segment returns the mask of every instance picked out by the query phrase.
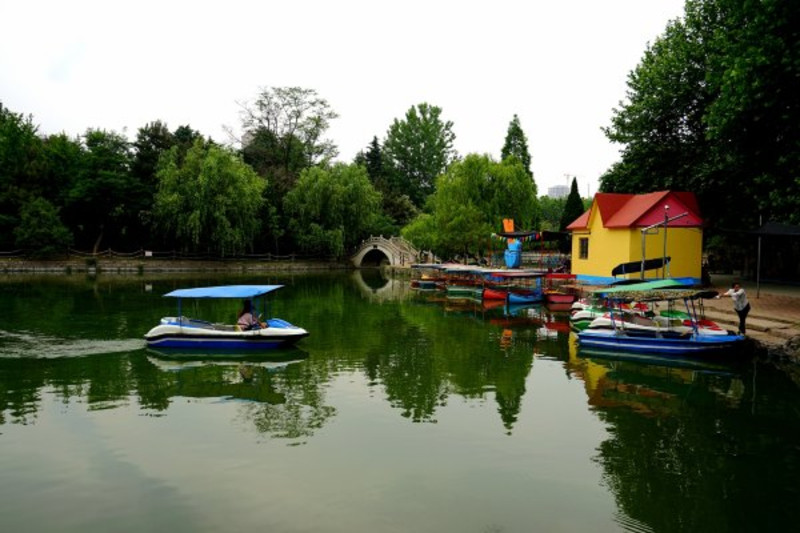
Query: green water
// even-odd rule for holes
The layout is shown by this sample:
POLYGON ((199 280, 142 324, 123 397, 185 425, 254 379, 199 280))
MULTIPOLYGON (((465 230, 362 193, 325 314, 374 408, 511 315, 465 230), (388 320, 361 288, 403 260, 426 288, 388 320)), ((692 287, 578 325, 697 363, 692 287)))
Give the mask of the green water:
MULTIPOLYGON (((541 308, 489 309, 434 293, 416 294, 402 281, 359 273, 342 275, 153 278, 129 276, 2 277, 0 290, 0 532, 210 531, 355 532, 699 531, 779 531, 796 527, 800 512, 800 392, 779 372, 754 364, 678 366, 582 356, 563 329, 567 316, 541 308), (312 332, 295 349, 238 361, 229 357, 171 357, 146 350, 141 336, 163 316, 175 314, 175 302, 160 295, 177 288, 230 283, 282 283, 287 286, 269 299, 271 312, 312 332)), ((219 321, 233 321, 239 302, 204 302, 184 305, 183 314, 219 321)))

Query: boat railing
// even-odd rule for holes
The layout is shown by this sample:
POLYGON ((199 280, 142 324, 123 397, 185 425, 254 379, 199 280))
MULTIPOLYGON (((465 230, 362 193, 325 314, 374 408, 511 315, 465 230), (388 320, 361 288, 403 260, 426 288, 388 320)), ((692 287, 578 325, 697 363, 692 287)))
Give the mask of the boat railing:
POLYGON ((161 319, 161 324, 166 325, 176 325, 181 327, 227 331, 235 331, 235 326, 230 324, 218 323, 214 323, 199 319, 191 318, 184 316, 179 317, 165 317, 161 319))

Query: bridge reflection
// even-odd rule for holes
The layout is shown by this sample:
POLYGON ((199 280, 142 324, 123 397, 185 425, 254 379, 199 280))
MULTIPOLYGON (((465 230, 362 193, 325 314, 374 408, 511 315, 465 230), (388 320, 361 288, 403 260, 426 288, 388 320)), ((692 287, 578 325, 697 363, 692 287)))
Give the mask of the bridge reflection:
POLYGON ((352 278, 358 288, 363 295, 373 301, 383 301, 404 299, 410 296, 412 292, 409 284, 407 280, 392 279, 379 269, 373 270, 355 270, 352 274, 352 278))

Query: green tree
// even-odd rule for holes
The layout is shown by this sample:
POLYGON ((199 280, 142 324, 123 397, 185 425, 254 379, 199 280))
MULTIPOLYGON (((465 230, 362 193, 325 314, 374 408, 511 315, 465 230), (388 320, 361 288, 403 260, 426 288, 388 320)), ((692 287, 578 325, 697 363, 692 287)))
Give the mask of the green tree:
POLYGON ((129 232, 131 239, 143 245, 147 242, 152 242, 152 208, 158 181, 156 175, 160 157, 177 143, 176 137, 169 130, 166 124, 158 120, 147 124, 139 129, 133 145, 133 156, 130 173, 131 179, 131 227, 129 232))
POLYGON ((412 107, 407 111, 404 120, 395 119, 388 131, 384 146, 386 159, 392 166, 393 178, 392 188, 396 191, 405 191, 416 207, 421 208, 429 195, 433 193, 436 179, 450 164, 457 157, 453 145, 455 135, 452 130, 453 122, 441 120, 441 108, 424 103, 412 107))
POLYGON ((158 173, 159 185, 155 200, 154 213, 157 226, 175 238, 181 248, 185 250, 217 254, 223 256, 242 253, 250 247, 260 227, 258 216, 262 204, 266 182, 230 150, 197 139, 181 162, 179 146, 174 147, 162 158, 158 173))
POLYGON ((261 176, 271 184, 271 194, 267 197, 261 211, 261 218, 265 225, 263 235, 257 240, 264 244, 271 244, 275 252, 279 252, 281 240, 284 236, 287 223, 283 210, 282 200, 295 183, 297 174, 307 165, 302 144, 296 137, 290 137, 283 142, 271 131, 260 126, 257 130, 249 133, 247 143, 242 146, 242 159, 248 164, 261 176))
POLYGON ((403 231, 403 235, 418 246, 431 249, 439 256, 450 257, 456 254, 476 255, 485 252, 491 233, 502 227, 503 218, 513 218, 518 227, 526 228, 537 227, 539 223, 539 215, 534 183, 518 160, 511 158, 499 163, 486 155, 470 154, 461 161, 454 162, 444 174, 437 179, 435 192, 429 200, 432 215, 418 217, 403 231), (434 231, 431 237, 422 236, 423 231, 434 231))
POLYGON ((64 133, 44 137, 42 146, 44 162, 40 177, 41 186, 35 188, 34 195, 44 198, 58 208, 62 208, 68 203, 70 188, 75 177, 84 172, 85 154, 80 138, 70 138, 64 133))
POLYGON ((404 238, 415 245, 421 250, 438 250, 438 234, 435 217, 432 214, 423 212, 418 215, 403 228, 401 233, 404 238))
POLYGON ((559 231, 565 231, 567 226, 573 222, 585 212, 583 201, 580 196, 578 190, 577 180, 573 176, 570 192, 566 199, 562 216, 559 225, 559 231))
MULTIPOLYGON (((203 136, 199 131, 195 130, 188 125, 183 125, 176 128, 172 135, 174 144, 178 146, 178 153, 180 161, 182 161, 186 154, 194 145, 197 140, 204 140, 203 136)), ((211 141, 209 140, 205 142, 211 143, 211 141)))
MULTIPOLYGON (((796 2, 773 0, 746 2, 731 0, 696 2, 697 14, 690 19, 694 28, 709 20, 716 21, 712 52, 709 56, 707 81, 714 94, 703 117, 708 127, 707 135, 714 147, 714 160, 719 161, 720 175, 728 177, 729 194, 744 197, 747 211, 752 214, 747 227, 755 223, 755 211, 767 219, 800 223, 800 36, 796 28, 800 26, 800 5, 796 2)), ((739 213, 732 213, 734 221, 739 213)))
POLYGON ((399 233, 399 228, 405 225, 420 213, 407 194, 392 187, 392 173, 391 162, 385 161, 386 157, 376 136, 373 139, 365 152, 360 152, 356 156, 354 162, 365 166, 370 180, 383 197, 382 208, 388 224, 379 231, 383 235, 395 235, 399 233))
POLYGON ((93 253, 97 252, 104 238, 108 236, 113 245, 115 239, 123 237, 137 218, 131 207, 133 185, 130 178, 131 153, 129 143, 123 135, 113 132, 89 129, 84 136, 85 150, 83 159, 82 172, 74 177, 68 195, 66 210, 72 226, 78 230, 78 246, 85 246, 91 243, 93 253))
POLYGON ((299 146, 304 162, 303 168, 329 160, 337 155, 337 148, 331 140, 323 138, 331 121, 339 116, 325 99, 320 97, 315 90, 298 87, 274 87, 267 89, 262 89, 254 103, 242 105, 242 124, 246 137, 262 130, 269 132, 284 154, 279 162, 288 171, 296 155, 294 150, 299 146))
POLYGON ((13 231, 19 222, 18 215, 23 204, 29 200, 31 195, 30 191, 32 184, 36 183, 40 174, 42 142, 37 133, 37 127, 33 124, 32 117, 11 112, 0 103, 0 247, 10 249, 14 244, 13 231))
POLYGON ((270 183, 271 193, 262 210, 262 219, 267 223, 261 241, 265 244, 270 243, 275 251, 279 252, 282 244, 292 239, 285 231, 289 221, 284 211, 283 198, 294 187, 300 173, 305 168, 332 160, 338 153, 334 143, 325 137, 331 121, 338 117, 327 101, 319 96, 315 90, 298 87, 271 87, 260 91, 254 102, 241 104, 241 121, 243 133, 241 141, 243 159, 270 183))
POLYGON ((627 100, 616 109, 606 134, 609 139, 622 145, 622 158, 601 179, 603 192, 645 192, 668 189, 696 192, 709 226, 749 229, 757 224, 758 216, 786 221, 800 222, 800 174, 800 61, 796 61, 798 41, 795 29, 800 23, 800 4, 775 0, 744 2, 732 0, 688 0, 683 20, 673 21, 647 51, 637 68, 629 75, 627 100))
POLYGON ((384 192, 388 190, 389 185, 387 175, 387 166, 384 162, 384 156, 382 148, 378 140, 377 136, 374 136, 366 152, 363 157, 363 163, 365 166, 370 180, 378 191, 384 192))
POLYGON ((58 214, 58 209, 45 199, 41 198, 34 198, 22 206, 20 213, 20 224, 14 229, 15 242, 18 247, 28 249, 33 256, 45 258, 66 253, 73 240, 71 233, 62 222, 58 214))
POLYGON ((521 127, 518 116, 514 114, 513 118, 509 125, 501 153, 501 159, 504 160, 509 157, 515 157, 523 166, 532 180, 533 178, 533 173, 530 168, 531 160, 531 156, 528 148, 527 139, 525 134, 521 127))
POLYGON ((566 201, 566 197, 560 198, 554 198, 547 196, 543 196, 538 199, 541 216, 541 229, 549 231, 560 231, 561 221, 566 201))
POLYGON ((377 222, 380 214, 381 194, 372 186, 363 165, 337 163, 329 167, 320 166, 306 169, 301 174, 296 187, 289 192, 285 199, 285 209, 290 218, 290 228, 302 250, 309 253, 325 254, 338 258, 342 257, 368 235, 377 222))
POLYGON ((139 128, 136 139, 133 144, 134 155, 131 165, 131 175, 144 185, 153 188, 157 183, 156 173, 160 156, 176 144, 176 139, 165 124, 157 120, 139 128))

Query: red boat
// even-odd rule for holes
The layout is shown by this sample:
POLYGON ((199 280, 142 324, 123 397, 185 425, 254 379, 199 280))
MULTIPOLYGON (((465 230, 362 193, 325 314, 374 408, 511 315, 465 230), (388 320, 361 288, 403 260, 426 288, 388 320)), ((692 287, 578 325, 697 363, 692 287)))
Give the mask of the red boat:
POLYGON ((545 291, 545 299, 548 304, 571 304, 577 300, 577 294, 558 291, 545 291))
POLYGON ((544 292, 545 300, 548 304, 571 304, 577 300, 578 294, 574 286, 569 283, 576 281, 576 277, 574 274, 556 273, 548 273, 545 277, 545 284, 546 288, 544 292))
POLYGON ((483 293, 483 300, 506 300, 508 295, 508 291, 504 289, 488 288, 484 288, 483 293))

